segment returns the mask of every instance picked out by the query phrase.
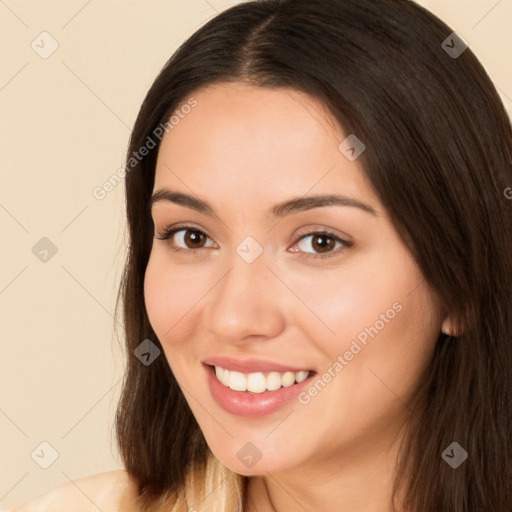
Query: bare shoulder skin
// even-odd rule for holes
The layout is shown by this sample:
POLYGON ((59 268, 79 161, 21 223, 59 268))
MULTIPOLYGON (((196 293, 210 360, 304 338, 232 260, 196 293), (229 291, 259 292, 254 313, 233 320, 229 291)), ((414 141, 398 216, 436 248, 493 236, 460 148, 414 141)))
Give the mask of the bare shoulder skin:
POLYGON ((45 494, 7 512, 97 512, 99 508, 104 512, 136 512, 135 501, 136 495, 135 486, 128 476, 126 470, 122 469, 100 473, 77 479, 59 486, 45 494))

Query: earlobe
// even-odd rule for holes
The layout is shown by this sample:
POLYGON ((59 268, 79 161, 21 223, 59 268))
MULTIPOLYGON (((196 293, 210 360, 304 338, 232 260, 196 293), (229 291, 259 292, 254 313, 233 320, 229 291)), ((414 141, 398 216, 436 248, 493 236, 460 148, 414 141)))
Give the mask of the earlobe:
POLYGON ((450 336, 457 337, 459 333, 458 332, 458 331, 453 324, 453 322, 450 316, 448 316, 443 320, 441 328, 442 333, 448 336, 450 336))

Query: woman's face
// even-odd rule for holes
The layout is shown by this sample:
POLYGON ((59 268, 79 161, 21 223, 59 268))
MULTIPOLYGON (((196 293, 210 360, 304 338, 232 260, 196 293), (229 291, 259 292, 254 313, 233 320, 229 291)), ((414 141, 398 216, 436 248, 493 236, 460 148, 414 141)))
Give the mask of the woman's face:
POLYGON ((444 318, 434 305, 434 296, 366 180, 357 156, 363 146, 344 135, 335 128, 334 121, 316 100, 294 90, 257 88, 236 84, 216 84, 194 94, 195 107, 181 109, 179 119, 164 137, 158 155, 154 192, 165 190, 176 195, 153 201, 151 212, 158 238, 170 227, 178 230, 166 240, 154 239, 145 277, 145 300, 150 322, 161 343, 170 366, 214 455, 232 470, 245 475, 265 474, 310 465, 340 464, 340 457, 362 457, 386 449, 406 416, 408 403, 431 356, 444 318), (336 195, 346 198, 346 204, 322 202, 313 198, 336 195))

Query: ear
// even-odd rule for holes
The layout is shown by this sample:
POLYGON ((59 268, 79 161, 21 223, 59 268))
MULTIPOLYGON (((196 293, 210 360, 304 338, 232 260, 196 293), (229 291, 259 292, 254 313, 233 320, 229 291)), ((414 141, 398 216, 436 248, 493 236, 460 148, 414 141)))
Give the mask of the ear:
POLYGON ((449 336, 452 336, 457 337, 459 334, 450 315, 447 315, 444 319, 441 326, 441 331, 445 334, 449 336))

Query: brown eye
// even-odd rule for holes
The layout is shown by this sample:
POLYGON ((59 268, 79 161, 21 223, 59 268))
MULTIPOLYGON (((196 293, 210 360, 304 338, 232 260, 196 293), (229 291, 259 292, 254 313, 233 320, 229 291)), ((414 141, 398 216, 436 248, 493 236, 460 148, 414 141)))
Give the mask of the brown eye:
POLYGON ((332 237, 323 234, 319 235, 314 235, 313 238, 312 246, 316 251, 321 253, 328 252, 334 248, 336 242, 332 237))
POLYGON ((305 253, 306 257, 318 258, 334 256, 345 251, 343 250, 352 246, 352 242, 343 239, 333 233, 325 232, 313 232, 302 236, 296 245, 299 247, 300 252, 305 253), (313 249, 312 251, 308 250, 308 247, 313 249), (333 250, 337 248, 339 250, 333 250))
POLYGON ((205 233, 195 228, 183 226, 179 227, 166 229, 161 235, 155 238, 160 240, 169 241, 172 249, 176 251, 188 251, 193 252, 197 249, 212 247, 212 245, 204 245, 210 239, 205 233))
POLYGON ((192 249, 203 246, 202 244, 205 242, 206 238, 205 234, 199 231, 195 231, 187 229, 188 230, 181 230, 187 233, 183 237, 184 242, 192 249))

